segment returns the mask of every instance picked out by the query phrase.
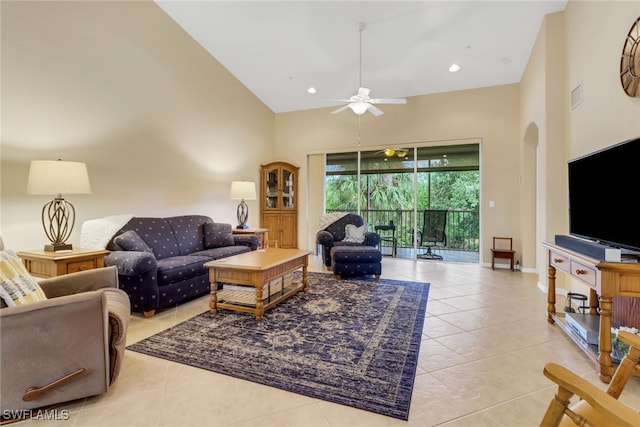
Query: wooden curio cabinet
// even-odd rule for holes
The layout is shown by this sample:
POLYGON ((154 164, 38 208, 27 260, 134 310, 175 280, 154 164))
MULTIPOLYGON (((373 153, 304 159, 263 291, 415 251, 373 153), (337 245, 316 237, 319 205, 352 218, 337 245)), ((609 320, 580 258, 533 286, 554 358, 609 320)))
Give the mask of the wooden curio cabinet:
POLYGON ((282 248, 297 248, 297 244, 298 182, 298 174, 299 168, 284 162, 276 162, 261 166, 261 188, 260 192, 261 202, 261 227, 269 229, 269 246, 282 248))

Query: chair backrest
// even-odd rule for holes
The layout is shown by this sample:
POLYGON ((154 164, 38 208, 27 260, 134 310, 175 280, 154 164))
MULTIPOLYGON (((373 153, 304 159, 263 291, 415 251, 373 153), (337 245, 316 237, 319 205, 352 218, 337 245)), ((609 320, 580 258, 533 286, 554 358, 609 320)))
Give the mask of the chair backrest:
POLYGON ((492 249, 497 250, 513 250, 512 244, 512 240, 514 240, 510 237, 493 237, 493 245, 492 249))
POLYGON ((107 249, 113 251, 123 250, 114 241, 115 237, 129 230, 135 231, 146 244, 153 250, 153 254, 158 260, 181 255, 187 255, 204 249, 204 223, 214 223, 211 218, 201 215, 185 215, 181 216, 163 218, 155 217, 134 217, 119 230, 115 234, 107 245, 107 249))
POLYGON ((362 226, 364 223, 364 219, 360 215, 349 213, 333 223, 324 229, 334 236, 334 241, 340 241, 344 240, 346 236, 345 231, 345 226, 348 224, 352 224, 358 227, 362 226))
POLYGON ((447 218, 448 210, 424 210, 423 223, 420 236, 421 238, 421 245, 427 242, 438 243, 446 243, 446 235, 445 231, 447 218))
POLYGON ((640 415, 637 411, 617 400, 631 376, 637 368, 640 357, 640 337, 625 331, 620 331, 618 338, 630 346, 629 351, 616 370, 605 392, 599 387, 592 384, 562 366, 552 363, 547 364, 544 369, 544 374, 558 385, 558 389, 548 408, 540 425, 544 427, 557 427, 565 416, 571 418, 576 425, 636 426, 640 425, 640 415), (568 405, 573 395, 578 396, 581 400, 572 405, 568 405))

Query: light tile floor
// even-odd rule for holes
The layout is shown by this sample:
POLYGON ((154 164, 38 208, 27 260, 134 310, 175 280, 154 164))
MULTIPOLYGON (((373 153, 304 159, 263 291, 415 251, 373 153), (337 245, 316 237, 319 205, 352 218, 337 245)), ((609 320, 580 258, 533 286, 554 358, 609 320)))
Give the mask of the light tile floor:
MULTIPOLYGON (((127 352, 121 375, 108 393, 64 406, 58 410, 68 410, 69 419, 54 421, 26 421, 17 425, 110 426, 266 426, 309 426, 313 427, 374 426, 537 426, 555 390, 554 385, 542 375, 543 364, 553 361, 566 366, 594 383, 606 387, 598 379, 593 363, 559 328, 546 323, 546 295, 537 287, 537 275, 486 268, 476 264, 430 262, 385 258, 383 262, 383 277, 429 282, 431 287, 409 421, 403 421, 170 362, 132 352, 127 352)), ((129 345, 208 309, 207 296, 162 312, 149 320, 133 314, 128 336, 129 345)), ((640 408, 640 378, 632 378, 621 399, 636 408, 640 408)), ((323 271, 320 262, 313 256, 310 271, 323 271)))

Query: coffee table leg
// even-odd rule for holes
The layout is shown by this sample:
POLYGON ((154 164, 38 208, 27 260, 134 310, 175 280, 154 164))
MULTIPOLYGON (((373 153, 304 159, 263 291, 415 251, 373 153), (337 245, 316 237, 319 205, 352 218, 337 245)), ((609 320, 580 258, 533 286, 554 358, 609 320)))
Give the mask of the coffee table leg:
POLYGON ((302 276, 303 286, 302 290, 305 292, 309 291, 308 290, 308 283, 307 268, 307 264, 305 263, 302 268, 302 276))
POLYGON ((213 280, 210 284, 210 312, 213 314, 217 313, 217 282, 213 280))
POLYGON ((256 319, 259 321, 263 320, 264 310, 264 306, 262 296, 263 293, 262 286, 260 286, 256 288, 256 319))

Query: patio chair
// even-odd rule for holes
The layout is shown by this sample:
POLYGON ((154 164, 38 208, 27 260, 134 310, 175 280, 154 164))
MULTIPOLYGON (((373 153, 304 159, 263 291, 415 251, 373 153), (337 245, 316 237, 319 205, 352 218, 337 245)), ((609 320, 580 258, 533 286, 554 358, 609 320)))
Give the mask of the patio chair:
POLYGON ((557 391, 548 408, 540 425, 546 427, 586 425, 593 426, 640 426, 640 415, 637 411, 618 400, 627 382, 637 367, 640 356, 640 337, 625 331, 619 331, 619 339, 630 345, 630 350, 618 367, 610 383, 605 391, 569 370, 554 363, 545 364, 544 375, 558 385, 557 391), (581 399, 571 405, 570 400, 575 395, 581 399))
POLYGON ((447 218, 448 210, 425 210, 424 212, 422 228, 418 236, 419 242, 419 246, 426 246, 427 249, 425 253, 417 255, 419 259, 443 260, 443 256, 433 253, 432 249, 438 244, 446 247, 446 235, 445 231, 447 218))

